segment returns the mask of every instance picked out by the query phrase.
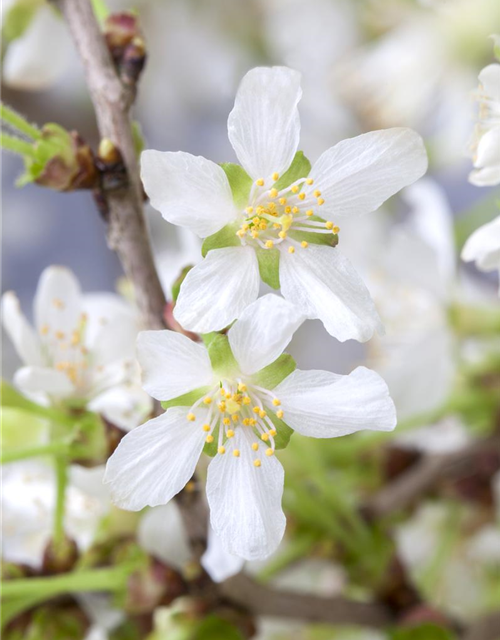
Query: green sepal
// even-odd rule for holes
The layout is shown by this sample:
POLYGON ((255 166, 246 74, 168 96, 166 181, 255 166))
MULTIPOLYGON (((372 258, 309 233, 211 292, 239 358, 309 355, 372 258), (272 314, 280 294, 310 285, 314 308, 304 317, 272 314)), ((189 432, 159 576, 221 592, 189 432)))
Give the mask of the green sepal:
POLYGON ((276 436, 274 436, 275 449, 284 449, 288 444, 293 431, 284 421, 280 419, 272 412, 268 412, 268 416, 274 425, 277 432, 276 436))
POLYGON ((240 165, 229 163, 223 163, 220 165, 226 174, 230 185, 234 202, 237 207, 242 209, 247 205, 252 184, 252 180, 251 178, 240 165))
POLYGON ((311 163, 302 151, 297 151, 289 168, 278 180, 273 186, 279 191, 285 188, 300 178, 305 178, 310 173, 311 167, 311 163))
POLYGON ((204 334, 200 334, 200 336, 204 344, 207 349, 212 341, 219 333, 220 332, 215 331, 204 334))
POLYGON ((231 246, 240 246, 241 244, 240 240, 236 234, 239 228, 238 223, 231 223, 222 228, 221 230, 207 237, 204 241, 201 248, 202 256, 205 257, 207 253, 211 250, 223 248, 231 246))
MULTIPOLYGON (((334 247, 338 244, 338 235, 331 233, 327 234, 310 232, 294 231, 292 227, 288 233, 289 237, 299 242, 306 241, 310 244, 316 244, 334 247)), ((310 216, 309 220, 319 222, 325 222, 325 220, 315 215, 310 216)))
POLYGON ((172 299, 175 304, 179 295, 181 286, 186 277, 189 272, 193 267, 192 265, 186 265, 181 271, 179 275, 174 282, 171 289, 172 299))
POLYGON ((143 132, 142 127, 139 121, 134 120, 131 124, 133 142, 135 154, 139 158, 142 152, 145 148, 146 141, 143 132))
POLYGON ((25 156, 25 172, 16 180, 16 187, 22 187, 40 178, 46 169, 47 165, 53 158, 57 157, 64 166, 69 174, 77 173, 79 167, 75 157, 73 139, 67 130, 55 123, 46 123, 42 129, 42 137, 33 144, 35 154, 35 158, 25 156))
POLYGON ((203 448, 203 452, 210 457, 214 457, 218 451, 218 444, 219 430, 220 426, 218 424, 213 431, 211 435, 213 436, 214 440, 210 443, 206 442, 203 448))
POLYGON ((201 396, 206 394, 210 389, 209 387, 201 387, 194 390, 176 397, 168 401, 161 402, 161 406, 166 410, 172 407, 182 406, 191 407, 201 396))
POLYGON ((257 385, 270 390, 274 388, 279 384, 295 370, 296 366, 295 360, 288 354, 285 353, 281 355, 273 362, 252 376, 252 381, 256 383, 257 385))
POLYGON ((256 252, 261 280, 274 289, 280 289, 279 270, 280 253, 278 249, 266 249, 258 248, 256 252))
POLYGON ((221 375, 230 377, 233 374, 238 371, 238 366, 231 349, 227 335, 217 334, 212 339, 208 347, 208 352, 213 370, 221 375))
POLYGON ((43 0, 18 0, 10 9, 5 12, 2 30, 3 40, 6 45, 23 35, 30 25, 38 9, 44 4, 43 0))

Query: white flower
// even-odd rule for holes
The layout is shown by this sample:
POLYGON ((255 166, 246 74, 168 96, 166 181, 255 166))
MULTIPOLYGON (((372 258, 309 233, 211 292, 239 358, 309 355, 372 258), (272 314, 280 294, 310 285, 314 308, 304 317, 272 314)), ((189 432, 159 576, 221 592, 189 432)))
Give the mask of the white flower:
MULTIPOLYGON (((3 524, 2 555, 6 561, 26 564, 37 569, 41 566, 45 548, 51 537, 53 524, 53 513, 56 497, 56 486, 54 469, 44 462, 24 461, 6 464, 2 468, 2 494, 3 524)), ((97 467, 90 469, 74 465, 70 469, 70 478, 66 496, 65 529, 69 537, 74 540, 80 550, 87 549, 91 544, 100 522, 110 509, 108 493, 102 483, 104 467, 97 467)))
POLYGON ((142 179, 152 204, 171 223, 188 227, 201 237, 207 237, 225 228, 227 232, 202 262, 191 270, 182 284, 174 315, 184 329, 204 333, 227 327, 258 295, 261 272, 274 268, 283 296, 309 318, 320 318, 330 334, 342 341, 352 338, 367 341, 381 324, 367 289, 347 259, 332 245, 339 230, 336 224, 340 219, 374 211, 390 196, 423 175, 428 163, 421 138, 411 130, 399 129, 371 132, 340 143, 323 153, 306 177, 302 172, 282 186, 277 181, 291 166, 298 148, 300 127, 297 105, 301 96, 300 73, 284 67, 254 68, 243 78, 228 123, 229 139, 244 170, 239 176, 240 183, 248 179, 243 201, 235 202, 229 180, 223 168, 211 161, 182 152, 145 151, 142 155, 142 179))
POLYGON ((302 435, 324 438, 340 436, 364 429, 392 430, 396 423, 395 411, 384 381, 375 373, 361 366, 347 376, 321 371, 291 371, 289 357, 285 356, 269 369, 261 370, 277 360, 302 320, 295 307, 281 298, 270 294, 250 305, 225 336, 217 335, 209 348, 193 342, 183 335, 169 331, 150 331, 141 333, 138 339, 138 357, 143 370, 144 387, 154 398, 175 403, 163 414, 127 434, 108 461, 105 479, 111 486, 112 500, 120 507, 131 510, 166 504, 184 487, 193 474, 205 443, 217 445, 217 453, 208 468, 207 491, 212 527, 230 553, 249 560, 266 557, 276 549, 284 533, 285 519, 281 506, 285 470, 274 456, 276 445, 290 427, 302 435), (269 372, 277 369, 285 358, 288 364, 272 384, 269 372))
MULTIPOLYGON (((23 90, 43 90, 55 83, 63 74, 67 68, 70 57, 71 45, 67 30, 61 17, 49 3, 42 3, 29 22, 24 32, 18 37, 9 43, 3 60, 3 81, 7 86, 23 90)), ((4 8, 4 14, 8 20, 10 10, 23 11, 21 3, 14 0, 10 5, 4 8)), ((28 14, 31 10, 28 6, 24 11, 28 14)))
POLYGON ((479 87, 476 93, 476 98, 479 103, 479 115, 475 130, 471 147, 473 162, 475 169, 470 173, 469 181, 477 186, 485 186, 496 185, 500 183, 500 64, 494 63, 485 67, 479 74, 479 87))
POLYGON ((34 330, 23 315, 18 299, 13 292, 6 292, 2 298, 2 317, 5 328, 25 366, 15 373, 14 382, 20 390, 44 403, 74 402, 85 405, 92 410, 100 411, 119 426, 130 428, 146 417, 151 407, 151 402, 135 383, 138 374, 134 353, 134 345, 139 326, 135 312, 124 300, 113 294, 98 294, 82 295, 79 284, 72 272, 64 267, 53 266, 46 269, 41 275, 34 301, 34 330))
MULTIPOLYGON (((462 250, 461 256, 463 260, 467 262, 474 261, 478 269, 485 272, 494 270, 496 269, 500 271, 500 215, 492 221, 478 228, 467 240, 462 250)), ((500 64, 498 66, 500 71, 500 64)))

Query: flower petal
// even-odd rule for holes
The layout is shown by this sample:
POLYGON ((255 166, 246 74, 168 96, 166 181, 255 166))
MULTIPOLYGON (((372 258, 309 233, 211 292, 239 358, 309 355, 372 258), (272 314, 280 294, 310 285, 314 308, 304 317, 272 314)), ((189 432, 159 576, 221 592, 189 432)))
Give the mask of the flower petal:
POLYGON ((483 68, 479 74, 478 78, 483 90, 482 93, 496 101, 500 101, 500 64, 494 63, 483 68))
POLYGON ((165 219, 173 224, 187 227, 201 237, 206 237, 220 230, 238 215, 233 201, 231 189, 225 173, 220 166, 202 157, 183 152, 162 152, 154 150, 145 150, 141 156, 141 177, 146 191, 153 207, 159 211, 165 219))
POLYGON ((276 295, 269 294, 260 298, 246 308, 233 326, 229 329, 228 338, 233 354, 243 373, 252 374, 260 370, 278 358, 292 338, 293 334, 305 318, 293 304, 276 295))
POLYGON ((77 329, 81 318, 82 304, 80 285, 71 270, 60 266, 52 266, 45 269, 41 275, 34 300, 34 313, 36 329, 42 333, 49 332, 48 336, 52 340, 51 336, 56 332, 67 334, 77 329))
POLYGON ((500 125, 484 133, 479 141, 474 159, 474 166, 478 168, 483 167, 491 167, 496 166, 498 171, 500 168, 500 125))
POLYGON ((248 560, 262 559, 273 553, 283 537, 286 521, 281 505, 284 482, 284 470, 279 461, 273 456, 263 456, 260 468, 253 465, 253 452, 251 448, 251 436, 244 430, 238 429, 225 455, 218 454, 209 465, 207 479, 207 494, 211 515, 211 525, 229 552, 248 560), (234 447, 240 451, 240 457, 235 457, 232 453, 234 447))
POLYGON ((253 248, 240 246, 211 250, 203 261, 190 270, 181 286, 180 293, 174 311, 174 316, 184 329, 195 332, 204 333, 223 329, 242 313, 258 296, 260 281, 257 257, 253 248))
POLYGON ((293 254, 283 251, 280 257, 280 278, 282 295, 288 300, 297 305, 304 315, 310 318, 320 318, 329 334, 341 341, 353 339, 363 342, 371 338, 374 332, 383 330, 377 311, 365 285, 346 257, 341 254, 338 249, 325 246, 309 245, 308 249, 300 250, 293 254))
POLYGON ((75 390, 74 386, 70 380, 64 373, 48 367, 30 366, 26 366, 16 371, 14 378, 15 385, 25 393, 32 393, 43 392, 55 398, 62 398, 67 397, 73 394, 75 390))
POLYGON ((148 511, 141 518, 138 529, 138 542, 143 549, 175 569, 182 571, 192 558, 192 554, 188 543, 179 509, 175 502, 171 502, 148 511))
POLYGON ((328 438, 346 435, 365 429, 383 431, 393 430, 396 425, 396 412, 386 384, 378 374, 364 367, 358 367, 350 374, 345 376, 323 371, 306 371, 296 370, 275 388, 274 392, 281 401, 281 406, 285 414, 285 422, 296 431, 306 436, 320 438, 328 438))
POLYGON ((492 221, 476 229, 468 239, 463 247, 461 257, 465 262, 475 261, 480 270, 487 271, 500 268, 500 215, 492 221))
POLYGON ((239 161, 250 176, 254 179, 262 178, 267 179, 275 172, 281 174, 289 167, 298 147, 300 131, 300 122, 297 106, 302 94, 300 86, 301 75, 297 71, 284 67, 259 67, 251 70, 244 76, 237 93, 234 107, 228 118, 228 135, 239 161))
POLYGON ((427 156, 421 137, 411 129, 403 128, 393 128, 368 133, 343 141, 323 153, 312 168, 310 176, 314 181, 314 188, 320 190, 324 201, 318 215, 335 220, 344 216, 361 215, 375 210, 387 199, 422 176, 427 170, 427 156))
POLYGON ((208 536, 208 542, 207 549, 201 559, 201 564, 210 576, 216 582, 222 582, 236 574, 242 569, 245 563, 243 559, 228 552, 224 547, 220 538, 214 531, 212 527, 209 527, 208 536))
POLYGON ((33 329, 29 324, 21 309, 19 301, 14 292, 6 292, 2 297, 1 308, 2 306, 2 320, 4 327, 12 342, 19 356, 25 364, 37 366, 42 366, 44 361, 39 340, 33 329))
POLYGON ((186 407, 175 407, 169 409, 163 414, 134 429, 124 437, 107 463, 104 482, 110 484, 112 501, 122 509, 137 511, 146 506, 156 506, 168 503, 185 485, 192 476, 204 445, 206 435, 202 428, 203 419, 207 412, 203 409, 195 410, 196 420, 192 422, 186 420, 186 407))
POLYGON ((140 333, 137 340, 137 357, 143 372, 143 387, 150 395, 159 400, 169 400, 210 383, 213 375, 210 361, 206 348, 183 335, 173 331, 145 331, 140 333))

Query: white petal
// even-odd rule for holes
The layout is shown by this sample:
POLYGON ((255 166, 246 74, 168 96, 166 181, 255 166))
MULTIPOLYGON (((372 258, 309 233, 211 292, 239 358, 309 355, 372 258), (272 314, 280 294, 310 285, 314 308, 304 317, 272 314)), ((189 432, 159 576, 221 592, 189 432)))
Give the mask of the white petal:
POLYGON ((155 398, 161 400, 169 400, 210 383, 213 375, 210 361, 206 348, 183 335, 173 331, 145 331, 140 333, 137 340, 137 357, 143 372, 143 386, 146 391, 155 398))
POLYGON ((387 385, 378 374, 364 367, 358 367, 351 374, 344 376, 324 371, 304 371, 296 370, 275 388, 274 392, 281 401, 281 407, 285 413, 284 419, 288 425, 298 432, 306 436, 321 438, 328 438, 346 435, 365 429, 383 431, 393 430, 396 425, 396 414, 394 405, 389 395, 387 385))
POLYGON ((325 246, 309 245, 308 249, 300 250, 293 254, 283 251, 280 256, 280 280, 282 293, 285 298, 299 307, 300 311, 310 318, 320 318, 329 334, 341 341, 353 339, 363 342, 371 338, 374 332, 383 330, 377 311, 365 285, 346 257, 342 255, 338 249, 325 246))
POLYGON ((500 165, 500 126, 488 131, 480 138, 474 160, 474 167, 488 167, 500 165))
POLYGON ((427 170, 427 156, 421 137, 411 129, 403 128, 394 128, 367 133, 341 142, 324 152, 312 168, 310 176, 314 181, 314 188, 320 190, 325 201, 318 212, 321 216, 336 220, 344 216, 361 215, 375 210, 387 199, 422 176, 427 170))
POLYGON ((70 44, 64 22, 51 6, 41 6, 23 35, 12 42, 8 47, 3 63, 3 82, 10 87, 23 90, 42 90, 47 88, 58 80, 68 66, 70 48, 70 44))
POLYGON ((44 392, 55 398, 63 398, 72 395, 75 391, 74 386, 70 380, 64 373, 48 367, 27 366, 20 369, 15 373, 14 380, 15 385, 25 393, 29 393, 44 392))
POLYGON ((228 552, 224 547, 219 537, 210 525, 208 533, 208 542, 207 549, 201 559, 201 564, 210 576, 216 582, 221 582, 238 573, 243 567, 244 563, 243 559, 228 552))
POLYGON ((216 456, 209 465, 207 479, 207 496, 210 508, 212 527, 228 551, 247 560, 254 560, 267 557, 275 551, 283 537, 286 521, 281 505, 284 482, 284 469, 275 456, 262 456, 260 467, 254 467, 253 462, 254 457, 248 432, 238 429, 225 454, 216 456), (240 450, 240 456, 235 458, 232 454, 233 447, 240 450))
POLYGON ((91 411, 100 413, 110 422, 124 431, 129 431, 145 421, 151 415, 153 408, 153 402, 150 396, 139 386, 135 384, 124 384, 121 386, 115 386, 105 391, 94 398, 88 403, 87 408, 91 411))
POLYGON ((198 419, 192 422, 186 419, 188 409, 184 407, 175 407, 169 409, 163 414, 134 429, 124 437, 107 463, 104 481, 110 484, 112 501, 122 509, 137 511, 146 506, 156 506, 168 503, 186 484, 192 476, 204 445, 206 435, 202 428, 203 420, 207 412, 203 409, 194 411, 198 419))
POLYGON ((154 150, 145 150, 141 156, 141 177, 146 191, 153 207, 159 211, 165 219, 173 224, 188 227, 200 237, 206 237, 220 230, 238 215, 233 201, 231 189, 225 173, 220 166, 202 157, 183 152, 162 152, 154 150))
POLYGON ((35 325, 38 330, 50 330, 48 337, 59 331, 67 334, 77 329, 80 321, 82 309, 82 303, 80 286, 75 276, 69 269, 59 266, 52 266, 45 269, 41 275, 34 300, 34 309, 35 325))
POLYGON ((228 332, 229 341, 233 354, 243 373, 250 374, 257 372, 279 357, 292 338, 293 334, 305 318, 293 304, 276 295, 269 294, 260 298, 250 305, 245 310, 228 332))
POLYGON ((138 529, 138 542, 145 551, 158 558, 174 569, 183 570, 185 566, 192 558, 192 554, 188 544, 180 512, 174 501, 150 510, 141 518, 138 529))
POLYGON ((18 354, 25 364, 37 366, 42 366, 44 361, 39 340, 33 329, 29 324, 21 309, 19 301, 14 292, 6 292, 2 297, 2 320, 4 327, 18 354))
POLYGON ((257 298, 260 284, 260 277, 256 255, 253 248, 240 246, 213 250, 208 253, 206 258, 189 272, 181 286, 180 293, 174 311, 174 317, 186 330, 201 333, 220 330, 226 327, 243 312, 245 308, 257 298))
POLYGON ((499 216, 491 222, 484 225, 479 228, 469 237, 462 250, 461 258, 465 261, 475 261, 479 269, 487 271, 500 267, 500 216, 499 216))
POLYGON ((500 64, 493 63, 482 69, 478 77, 479 81, 483 88, 484 94, 499 102, 500 100, 500 64))
POLYGON ((469 175, 469 181, 476 186, 480 187, 489 186, 494 186, 500 183, 500 164, 489 167, 485 167, 480 169, 476 169, 472 171, 469 175))
POLYGON ((300 122, 297 106, 302 94, 300 86, 301 73, 285 67, 258 67, 251 70, 244 76, 237 93, 234 107, 228 118, 228 133, 230 141, 242 166, 253 179, 268 178, 275 172, 282 174, 289 167, 298 147, 300 131, 300 122))

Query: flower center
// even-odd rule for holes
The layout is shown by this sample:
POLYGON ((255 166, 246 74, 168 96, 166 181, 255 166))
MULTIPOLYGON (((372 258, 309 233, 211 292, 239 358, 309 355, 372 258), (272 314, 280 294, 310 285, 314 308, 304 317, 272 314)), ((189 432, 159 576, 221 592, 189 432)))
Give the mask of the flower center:
POLYGON ((294 232, 306 233, 335 234, 339 233, 339 227, 332 222, 323 220, 319 214, 321 208, 325 201, 321 193, 315 186, 313 178, 302 178, 280 191, 274 186, 279 178, 278 174, 274 173, 267 187, 264 179, 258 179, 252 186, 249 199, 249 204, 242 214, 240 229, 236 233, 243 245, 249 244, 266 249, 271 249, 281 244, 291 253, 295 252, 296 248, 308 248, 308 240, 299 240, 293 237, 294 232))
POLYGON ((240 450, 231 444, 238 429, 245 429, 248 437, 243 441, 251 446, 253 463, 256 468, 261 467, 261 455, 272 456, 275 450, 275 437, 277 433, 277 429, 269 414, 273 414, 279 419, 283 418, 284 412, 280 407, 281 402, 272 392, 238 378, 237 380, 222 380, 206 395, 200 398, 190 409, 186 416, 188 421, 197 421, 195 410, 199 405, 205 405, 208 409, 206 420, 200 427, 206 432, 206 443, 212 443, 217 436, 218 442, 218 454, 224 455, 228 448, 232 453, 232 457, 240 458, 240 450))

